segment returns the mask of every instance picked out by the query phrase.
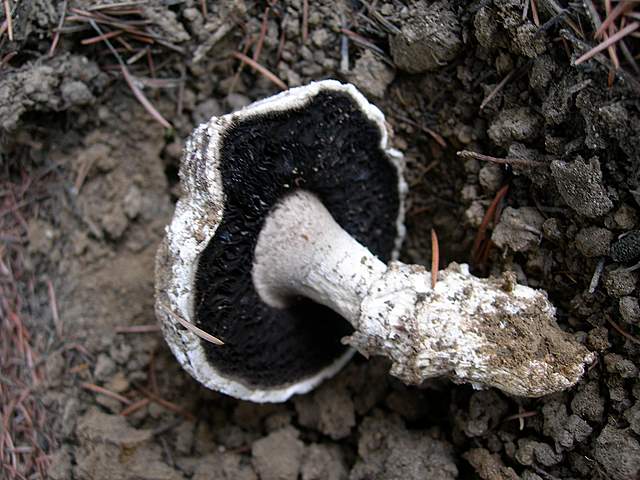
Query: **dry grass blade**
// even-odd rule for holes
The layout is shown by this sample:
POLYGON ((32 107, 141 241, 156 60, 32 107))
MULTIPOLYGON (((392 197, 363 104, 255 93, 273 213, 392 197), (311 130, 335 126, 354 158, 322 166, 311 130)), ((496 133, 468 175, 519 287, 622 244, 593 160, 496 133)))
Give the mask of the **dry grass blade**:
POLYGON ((223 341, 208 333, 198 327, 192 323, 183 318, 171 310, 168 305, 161 303, 160 305, 165 312, 172 318, 180 323, 180 324, 193 333, 204 340, 216 345, 224 345, 223 341))
POLYGON ((486 233, 491 220, 496 220, 496 214, 499 205, 508 192, 509 188, 508 183, 499 190, 489 206, 484 216, 473 244, 472 251, 471 253, 473 262, 477 264, 482 263, 486 260, 491 246, 491 241, 486 239, 486 233))
POLYGON ((640 27, 640 22, 635 21, 622 29, 584 54, 575 61, 575 65, 578 65, 586 61, 615 43, 636 30, 640 27))
POLYGON ((264 13, 262 21, 258 40, 255 47, 252 59, 258 63, 259 58, 263 45, 267 30, 270 7, 266 7, 264 13))
POLYGON ((518 70, 514 69, 506 75, 498 84, 487 96, 482 102, 479 108, 483 110, 486 106, 495 96, 507 83, 515 74, 518 70))
POLYGON ((625 2, 621 2, 613 8, 602 23, 594 34, 594 38, 601 38, 606 32, 609 27, 614 25, 614 21, 620 16, 624 14, 632 8, 632 4, 625 2))
POLYGON ((148 405, 151 401, 149 398, 144 398, 142 399, 132 403, 120 412, 121 417, 122 416, 127 416, 141 409, 148 405))
POLYGON ((244 63, 248 65, 255 70, 261 74, 266 78, 273 83, 282 90, 288 90, 288 86, 280 79, 274 74, 266 68, 261 65, 252 59, 243 54, 239 52, 233 52, 232 55, 239 60, 244 63))
POLYGON ((431 266, 431 286, 433 290, 436 286, 439 267, 439 244, 437 235, 434 229, 432 227, 431 232, 432 255, 431 266))
POLYGON ((94 11, 110 9, 116 9, 142 5, 149 3, 149 0, 138 0, 134 1, 127 1, 123 2, 106 4, 102 4, 91 6, 86 9, 89 11, 94 11))

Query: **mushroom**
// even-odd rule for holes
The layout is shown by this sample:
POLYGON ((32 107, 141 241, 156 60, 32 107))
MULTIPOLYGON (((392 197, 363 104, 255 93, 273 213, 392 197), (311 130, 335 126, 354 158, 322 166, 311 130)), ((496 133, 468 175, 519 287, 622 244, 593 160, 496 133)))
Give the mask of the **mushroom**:
POLYGON ((471 275, 467 266, 454 264, 439 272, 433 287, 430 273, 424 267, 396 261, 404 233, 403 220, 405 187, 402 155, 389 147, 384 115, 351 85, 328 80, 294 88, 199 126, 187 142, 180 172, 183 193, 156 257, 156 311, 166 340, 181 365, 203 385, 238 398, 260 402, 277 402, 308 391, 340 370, 357 350, 365 355, 384 355, 391 360, 391 373, 409 384, 418 384, 431 377, 444 376, 479 387, 497 387, 512 395, 539 396, 571 387, 594 357, 569 334, 559 329, 554 319, 555 311, 544 292, 516 284, 513 273, 485 280, 471 275))

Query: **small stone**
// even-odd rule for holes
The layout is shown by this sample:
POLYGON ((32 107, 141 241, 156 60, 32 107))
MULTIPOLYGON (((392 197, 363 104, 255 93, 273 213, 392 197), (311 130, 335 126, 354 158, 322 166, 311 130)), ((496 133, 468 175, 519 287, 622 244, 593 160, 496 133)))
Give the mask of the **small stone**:
POLYGON ((634 230, 620 237, 612 243, 610 254, 613 260, 619 263, 626 264, 635 262, 640 259, 640 230, 634 230))
POLYGON ((71 458, 68 446, 64 446, 49 456, 49 465, 47 470, 48 478, 51 480, 67 480, 72 478, 72 471, 71 458))
POLYGON ((545 443, 539 442, 529 439, 520 439, 518 442, 518 449, 515 455, 516 460, 523 465, 533 465, 536 461, 544 466, 551 466, 559 463, 562 459, 562 454, 556 453, 551 446, 545 443))
POLYGON ((603 327, 596 327, 589 331, 587 338, 587 342, 589 347, 594 350, 601 351, 607 350, 611 345, 608 339, 608 330, 603 327))
POLYGON ((502 214, 499 222, 492 234, 492 240, 498 247, 503 248, 508 247, 514 251, 518 252, 522 252, 530 250, 536 247, 540 244, 542 237, 542 226, 545 218, 540 214, 536 208, 530 207, 525 207, 517 208, 507 207, 502 214))
POLYGON ((312 32, 311 37, 312 43, 316 46, 321 48, 325 46, 329 38, 329 32, 325 29, 317 29, 312 32))
POLYGON ((383 98, 386 92, 387 87, 393 80, 395 76, 395 72, 385 63, 378 58, 369 50, 365 50, 361 57, 356 60, 354 68, 348 74, 348 79, 364 93, 374 98, 383 98))
POLYGON ((630 230, 636 226, 638 219, 636 210, 628 205, 624 204, 614 213, 613 218, 617 225, 617 227, 623 230, 630 230))
POLYGON ((213 117, 222 115, 223 111, 219 103, 216 99, 210 98, 199 104, 196 107, 192 114, 192 118, 195 125, 198 125, 209 121, 213 117))
POLYGON ((251 100, 246 96, 241 94, 235 93, 229 93, 225 99, 225 101, 228 106, 230 111, 237 111, 250 104, 251 100))
POLYGON ((474 448, 462 455, 472 466, 480 478, 484 480, 519 480, 519 476, 512 468, 505 465, 498 454, 492 454, 489 450, 482 448, 474 448))
POLYGON ((119 371, 112 377, 111 377, 105 385, 105 388, 116 393, 122 393, 128 390, 130 386, 129 381, 123 371, 119 371))
POLYGON ((566 203, 578 213, 591 218, 602 216, 613 208, 613 204, 608 196, 602 180, 602 174, 598 159, 594 157, 586 163, 579 155, 575 161, 570 163, 555 159, 551 164, 551 170, 558 190, 566 203))
POLYGON ((356 425, 354 404, 347 389, 335 382, 330 382, 323 385, 311 395, 297 397, 294 401, 300 424, 304 426, 316 429, 335 440, 343 438, 349 435, 352 427, 356 425))
POLYGON ((629 423, 630 428, 638 435, 640 435, 640 402, 636 402, 634 406, 628 409, 624 413, 624 417, 629 423))
POLYGON ((111 357, 103 353, 103 354, 98 355, 96 363, 94 370, 94 377, 99 381, 105 381, 111 377, 115 373, 116 369, 116 365, 111 357))
POLYGON ((576 246, 583 255, 589 258, 603 256, 608 254, 610 245, 613 238, 612 232, 606 229, 598 227, 587 227, 580 230, 575 238, 576 246))
POLYGON ((69 81, 62 84, 61 91, 62 97, 65 102, 70 105, 77 106, 86 105, 92 103, 94 99, 94 97, 85 83, 78 81, 69 81))
POLYGON ((298 438, 299 432, 292 427, 287 428, 274 432, 252 444, 252 463, 261 480, 296 480, 299 474, 304 450, 304 445, 298 438))
POLYGON ((605 355, 604 360, 607 372, 620 375, 623 378, 636 378, 638 375, 638 369, 633 362, 622 357, 621 355, 613 353, 609 353, 605 355))
POLYGON ((606 425, 597 439, 594 451, 595 458, 609 476, 614 480, 625 480, 636 478, 640 470, 640 443, 627 431, 618 429, 611 425, 606 425))
POLYGON ((591 381, 580 385, 578 390, 571 402, 571 408, 574 413, 590 421, 600 423, 602 420, 605 407, 605 402, 600 393, 599 387, 597 382, 591 381))
POLYGON ((462 49, 461 27, 458 17, 447 0, 439 1, 429 4, 422 0, 411 5, 408 19, 403 23, 400 33, 390 38, 390 49, 394 62, 399 69, 412 73, 417 73, 436 70, 444 66, 455 58, 462 49))
POLYGON ((507 147, 514 142, 530 142, 536 139, 542 131, 543 123, 543 118, 532 110, 526 107, 515 107, 501 110, 497 117, 490 126, 488 132, 489 137, 498 145, 503 147, 507 147))
POLYGON ((617 269, 611 271, 606 274, 604 283, 608 294, 611 296, 618 298, 629 295, 634 291, 637 280, 637 276, 635 272, 630 271, 623 269, 617 269))
POLYGON ((302 480, 346 480, 348 476, 347 466, 340 449, 335 446, 331 446, 323 444, 312 444, 306 450, 302 466, 302 480))
POLYGON ((542 226, 543 233, 546 238, 552 241, 558 242, 563 239, 563 229, 560 220, 552 217, 545 220, 542 226))
POLYGON ((640 306, 639 302, 637 298, 632 296, 626 296, 619 299, 619 310, 622 317, 626 323, 637 324, 640 320, 640 306))
POLYGON ((504 172, 501 166, 492 163, 488 163, 481 168, 479 174, 479 183, 487 193, 495 193, 501 186, 504 180, 504 172))

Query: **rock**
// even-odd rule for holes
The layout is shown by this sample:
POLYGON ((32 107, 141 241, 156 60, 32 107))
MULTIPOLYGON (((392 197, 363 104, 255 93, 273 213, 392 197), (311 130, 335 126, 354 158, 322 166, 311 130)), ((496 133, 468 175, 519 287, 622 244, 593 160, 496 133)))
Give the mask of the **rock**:
POLYGON ((609 198, 602 182, 602 174, 598 159, 594 157, 586 163, 579 155, 575 161, 570 163, 555 159, 551 164, 552 174, 559 192, 567 204, 579 214, 592 218, 604 215, 613 208, 613 203, 609 198))
POLYGON ((103 353, 103 354, 98 355, 96 362, 94 370, 94 376, 97 380, 102 382, 107 380, 115 373, 116 369, 116 365, 111 357, 103 353))
POLYGON ((609 353, 604 356, 604 361, 607 372, 619 375, 623 378, 637 378, 638 374, 638 369, 632 361, 624 358, 620 355, 615 353, 609 353))
POLYGON ((152 430, 141 430, 130 427, 127 423, 125 418, 117 415, 108 415, 92 409, 79 420, 76 430, 80 445, 75 456, 76 462, 75 477, 90 480, 108 480, 116 478, 123 480, 184 480, 181 475, 162 461, 162 451, 159 445, 149 443, 153 436, 152 430))
POLYGON ((64 446, 50 455, 50 463, 47 471, 49 480, 67 480, 72 478, 72 471, 71 458, 68 446, 64 446))
POLYGON ((551 466, 559 463, 562 459, 562 454, 556 453, 550 445, 530 439, 520 439, 518 442, 518 449, 515 455, 516 460, 523 465, 532 465, 537 462, 545 466, 551 466))
POLYGON ((640 230, 634 230, 620 237, 612 243, 610 254, 613 260, 619 263, 625 264, 635 262, 640 258, 640 230))
POLYGON ((571 402, 571 407, 573 412, 581 417, 583 417, 590 421, 600 423, 602 420, 605 407, 605 401, 600 393, 598 383, 594 381, 591 381, 580 385, 578 391, 573 398, 571 402))
POLYGON ((482 436, 488 433, 489 429, 496 427, 507 411, 508 407, 507 403, 502 399, 500 395, 493 390, 485 390, 472 393, 466 420, 463 429, 468 437, 477 437, 482 436))
POLYGON ((556 442, 556 446, 566 449, 572 449, 575 443, 579 443, 585 440, 592 433, 592 429, 589 424, 577 415, 568 415, 566 405, 560 402, 553 401, 545 404, 542 410, 544 418, 543 433, 553 438, 556 442))
POLYGON ((298 431, 291 427, 274 432, 263 438, 253 443, 252 450, 252 463, 261 480, 296 480, 300 471, 304 449, 304 445, 298 438, 298 431))
POLYGON ((626 323, 637 324, 640 320, 640 305, 637 297, 630 296, 626 296, 619 299, 619 308, 620 314, 626 323))
POLYGON ((636 402, 633 407, 627 409, 624 413, 624 417, 627 421, 632 431, 638 435, 640 435, 640 402, 636 402))
POLYGON ((637 280, 637 273, 623 269, 617 269, 608 272, 605 277, 604 284, 608 294, 616 298, 630 295, 634 291, 637 280))
POLYGON ((481 448, 475 448, 466 452, 463 456, 472 466, 478 475, 483 480, 519 480, 517 473, 510 467, 505 466, 498 454, 491 454, 487 449, 481 448))
POLYGON ((316 429, 335 440, 348 436, 356 422, 354 405, 348 390, 342 385, 335 381, 324 384, 310 395, 296 397, 294 401, 300 425, 316 429))
POLYGON ((399 69, 412 73, 416 73, 437 70, 455 58, 462 48, 461 27, 458 17, 447 0, 439 0, 429 5, 424 0, 420 0, 411 6, 407 20, 402 24, 401 32, 390 38, 390 49, 394 62, 399 69))
POLYGON ((346 480, 348 477, 348 470, 340 448, 336 446, 321 444, 312 444, 306 450, 303 461, 302 468, 302 480, 346 480))
POLYGON ((79 420, 76 429, 76 433, 79 438, 88 442, 99 443, 107 443, 126 448, 132 448, 152 438, 152 432, 149 430, 138 430, 131 427, 127 424, 125 417, 114 415, 110 415, 102 413, 95 409, 91 409, 79 420))
POLYGON ((595 458, 605 471, 609 477, 615 480, 625 480, 636 478, 640 470, 640 444, 628 431, 619 429, 611 425, 606 425, 597 439, 594 454, 595 458))
POLYGON ((504 172, 501 166, 492 163, 488 163, 481 168, 479 174, 479 183, 487 193, 495 193, 502 185, 504 178, 504 172))
POLYGON ((195 109, 192 113, 192 118, 195 125, 207 122, 214 116, 219 116, 223 114, 222 108, 217 100, 213 98, 210 98, 197 105, 195 109))
POLYGON ((443 480, 455 479, 458 474, 451 446, 446 442, 432 438, 428 433, 419 431, 408 431, 397 416, 376 416, 364 418, 359 428, 358 453, 360 457, 351 471, 350 480, 422 480, 428 478, 443 480))
POLYGON ((583 255, 590 258, 608 255, 611 242, 613 239, 613 233, 605 228, 595 227, 586 227, 579 231, 575 238, 576 246, 583 255))
POLYGON ((70 105, 79 106, 90 104, 94 101, 94 97, 85 83, 78 81, 67 81, 62 84, 61 89, 61 93, 63 101, 70 105))
POLYGON ((496 118, 491 124, 488 130, 488 134, 492 141, 498 145, 507 148, 512 142, 531 142, 541 135, 543 128, 543 118, 527 107, 516 107, 501 110, 496 118))
POLYGON ((613 216, 613 218, 618 228, 624 230, 630 230, 636 226, 638 220, 638 216, 635 209, 629 206, 630 205, 623 204, 616 211, 613 216))
POLYGON ((544 222, 544 218, 535 207, 525 207, 517 208, 507 207, 503 212, 497 225, 492 234, 492 240, 498 247, 503 248, 508 247, 514 251, 518 252, 522 252, 530 250, 538 246, 542 239, 542 226, 544 222))
POLYGON ((237 453, 229 452, 216 452, 198 460, 192 480, 257 480, 258 478, 251 465, 243 461, 242 456, 237 453))
POLYGON ((560 220, 552 217, 545 220, 542 227, 543 233, 546 238, 555 242, 560 242, 563 238, 563 230, 560 220))
POLYGON ((369 50, 365 50, 361 56, 356 60, 354 68, 350 71, 347 76, 350 82, 357 86, 363 93, 374 98, 383 98, 386 92, 387 87, 393 80, 395 76, 394 70, 376 56, 369 50))

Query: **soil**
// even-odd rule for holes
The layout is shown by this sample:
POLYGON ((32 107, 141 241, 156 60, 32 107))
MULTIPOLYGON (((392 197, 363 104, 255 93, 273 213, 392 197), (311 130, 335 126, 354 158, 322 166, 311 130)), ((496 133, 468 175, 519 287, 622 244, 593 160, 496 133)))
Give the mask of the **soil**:
MULTIPOLYGON (((81 41, 98 35, 88 23, 74 22, 72 8, 86 9, 96 2, 39 0, 13 3, 13 41, 4 33, 0 39, 0 165, 7 180, 38 177, 39 196, 5 216, 23 213, 27 242, 6 245, 25 250, 24 266, 34 280, 18 289, 31 298, 19 308, 46 378, 26 391, 47 412, 34 440, 51 479, 377 479, 460 478, 546 480, 561 478, 634 479, 640 471, 640 313, 636 264, 640 258, 640 108, 638 80, 625 67, 612 73, 606 53, 576 66, 573 61, 594 44, 592 15, 578 2, 536 0, 540 28, 523 0, 353 1, 231 1, 161 0, 142 3, 123 19, 146 18, 156 40, 144 58, 127 65, 150 103, 173 127, 167 130, 138 102, 104 40, 85 45, 81 41), (180 191, 177 175, 183 141, 198 123, 279 91, 269 77, 240 64, 236 52, 245 52, 289 87, 328 77, 355 83, 385 113, 394 132, 393 145, 405 153, 410 192, 402 261, 430 265, 432 228, 439 234, 440 264, 469 261, 478 276, 514 271, 518 282, 546 290, 557 309, 558 324, 599 356, 576 387, 541 399, 525 399, 436 379, 413 388, 388 375, 387 361, 356 357, 342 372, 311 393, 282 404, 251 404, 204 389, 178 367, 156 328, 153 307, 154 255, 180 191), (499 165, 455 154, 462 149, 509 160, 499 165), (65 6, 67 19, 52 56, 52 36, 65 6)), ((2 472, 8 479, 33 473, 29 450, 15 449, 2 440, 2 472)), ((11 408, 4 424, 25 422, 22 409, 11 408)), ((112 38, 126 60, 134 55, 112 38)), ((9 389, 4 364, 0 387, 9 389)), ((122 33, 138 49, 145 45, 122 33)))

